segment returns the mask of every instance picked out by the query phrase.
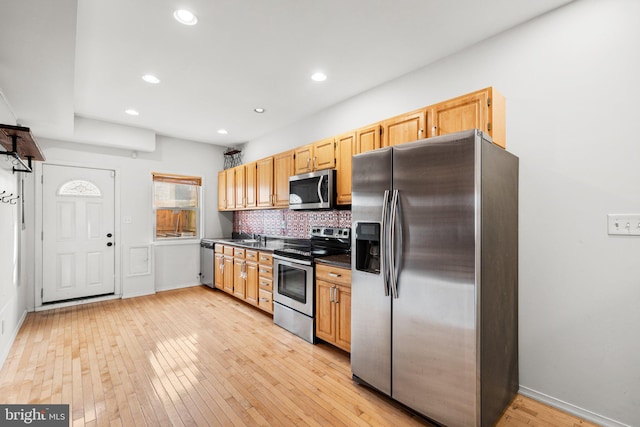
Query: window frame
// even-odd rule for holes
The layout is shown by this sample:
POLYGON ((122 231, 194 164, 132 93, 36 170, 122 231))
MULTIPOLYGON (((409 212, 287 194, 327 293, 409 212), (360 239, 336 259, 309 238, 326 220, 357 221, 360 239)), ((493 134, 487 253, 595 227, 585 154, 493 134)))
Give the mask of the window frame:
POLYGON ((195 176, 152 172, 152 194, 153 224, 153 238, 154 242, 178 243, 190 240, 200 240, 203 231, 202 216, 202 210, 203 202, 202 197, 203 193, 202 188, 202 178, 195 176), (157 229, 158 225, 158 212, 164 210, 195 211, 196 230, 194 235, 159 237, 157 229), (171 207, 164 206, 160 207, 156 207, 156 182, 163 182, 175 184, 191 185, 196 187, 196 197, 197 207, 181 207, 177 206, 171 207))

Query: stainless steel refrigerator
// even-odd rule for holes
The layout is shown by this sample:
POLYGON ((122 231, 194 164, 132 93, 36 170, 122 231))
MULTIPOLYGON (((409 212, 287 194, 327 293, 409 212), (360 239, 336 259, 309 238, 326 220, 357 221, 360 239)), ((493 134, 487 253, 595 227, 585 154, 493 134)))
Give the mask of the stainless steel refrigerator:
POLYGON ((352 326, 351 365, 354 380, 377 389, 422 415, 447 426, 489 426, 495 423, 518 390, 517 320, 518 290, 518 158, 492 143, 489 136, 476 129, 377 150, 353 156, 352 216, 354 236, 352 243, 352 326))

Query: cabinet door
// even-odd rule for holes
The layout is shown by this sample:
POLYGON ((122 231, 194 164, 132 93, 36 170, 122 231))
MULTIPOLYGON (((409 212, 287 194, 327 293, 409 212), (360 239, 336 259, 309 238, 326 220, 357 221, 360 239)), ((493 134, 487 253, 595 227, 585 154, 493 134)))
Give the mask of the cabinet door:
POLYGON ((432 117, 431 136, 437 136, 477 128, 489 134, 497 145, 505 147, 505 106, 504 97, 492 88, 488 88, 465 95, 431 106, 430 111, 432 117))
POLYGON ((257 206, 262 207, 272 207, 273 183, 273 157, 269 157, 257 161, 257 206))
POLYGON ((288 207, 289 203, 289 177, 294 174, 294 151, 292 150, 287 152, 274 156, 274 205, 277 207, 288 207))
POLYGON ((222 290, 224 287, 224 254, 215 254, 214 273, 214 284, 216 288, 222 290))
POLYGON ((387 120, 382 123, 383 129, 383 137, 382 146, 387 147, 413 141, 427 137, 424 130, 426 125, 426 110, 419 110, 408 114, 395 117, 387 120))
POLYGON ((336 186, 337 198, 337 204, 351 204, 352 172, 352 157, 355 152, 355 133, 352 132, 335 137, 337 146, 336 151, 336 178, 337 182, 336 186))
POLYGON ((245 301, 253 305, 258 305, 258 264, 254 262, 250 262, 246 261, 245 272, 246 276, 245 285, 246 283, 245 292, 245 301))
POLYGON ((300 174, 310 172, 313 170, 313 162, 312 164, 314 154, 313 151, 313 144, 307 144, 309 145, 302 146, 295 149, 295 161, 294 174, 300 174))
POLYGON ((225 171, 226 189, 226 201, 227 209, 231 210, 235 209, 235 197, 236 193, 235 182, 235 170, 236 169, 232 168, 225 171))
POLYGON ((316 280, 316 336, 328 342, 333 343, 335 342, 335 324, 334 305, 332 302, 331 297, 334 285, 330 283, 318 280, 316 280))
POLYGON ((233 294, 234 280, 234 261, 233 257, 228 256, 224 256, 224 274, 223 290, 228 293, 233 294))
POLYGON ((335 148, 336 146, 335 139, 332 137, 313 143, 313 169, 316 170, 331 169, 335 167, 335 148))
POLYGON ((256 206, 256 162, 252 162, 245 165, 245 197, 244 208, 255 208, 256 206))
POLYGON ((218 210, 227 210, 226 197, 226 171, 223 170, 218 173, 218 210))
POLYGON ((243 209, 245 206, 245 191, 246 187, 245 174, 245 165, 234 167, 235 177, 235 209, 243 209))
POLYGON ((337 346, 349 352, 350 352, 351 334, 351 288, 343 286, 338 286, 334 292, 335 303, 334 301, 336 322, 335 331, 335 342, 337 346))
POLYGON ((357 130, 356 135, 356 144, 354 154, 358 154, 377 149, 381 147, 380 137, 381 131, 381 126, 378 124, 357 130))
POLYGON ((431 107, 433 120, 431 131, 431 136, 437 136, 477 128, 487 131, 488 113, 488 105, 487 107, 488 93, 485 91, 470 94, 437 104, 431 107))
POLYGON ((244 259, 234 259, 233 274, 233 295, 241 299, 245 299, 245 271, 246 263, 244 259))

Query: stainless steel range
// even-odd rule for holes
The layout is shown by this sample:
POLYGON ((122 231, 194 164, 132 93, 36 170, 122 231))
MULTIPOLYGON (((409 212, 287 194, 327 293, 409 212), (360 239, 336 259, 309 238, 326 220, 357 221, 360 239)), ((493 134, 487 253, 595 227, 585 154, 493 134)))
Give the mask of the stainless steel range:
POLYGON ((288 241, 284 248, 274 251, 274 323, 286 329, 311 343, 315 343, 315 277, 314 258, 336 254, 348 253, 350 249, 350 228, 319 227, 311 226, 311 240, 299 239, 288 241))

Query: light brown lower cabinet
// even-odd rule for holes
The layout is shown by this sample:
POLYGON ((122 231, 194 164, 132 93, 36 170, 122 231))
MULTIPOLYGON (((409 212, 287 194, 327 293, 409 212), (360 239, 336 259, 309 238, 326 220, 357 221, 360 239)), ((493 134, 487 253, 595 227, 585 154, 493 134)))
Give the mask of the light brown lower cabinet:
POLYGON ((321 339, 350 353, 351 333, 351 270, 322 264, 316 264, 316 336, 321 339))
POLYGON ((229 245, 216 244, 215 249, 214 281, 215 287, 269 313, 273 314, 273 258, 271 253, 241 248, 229 245))

